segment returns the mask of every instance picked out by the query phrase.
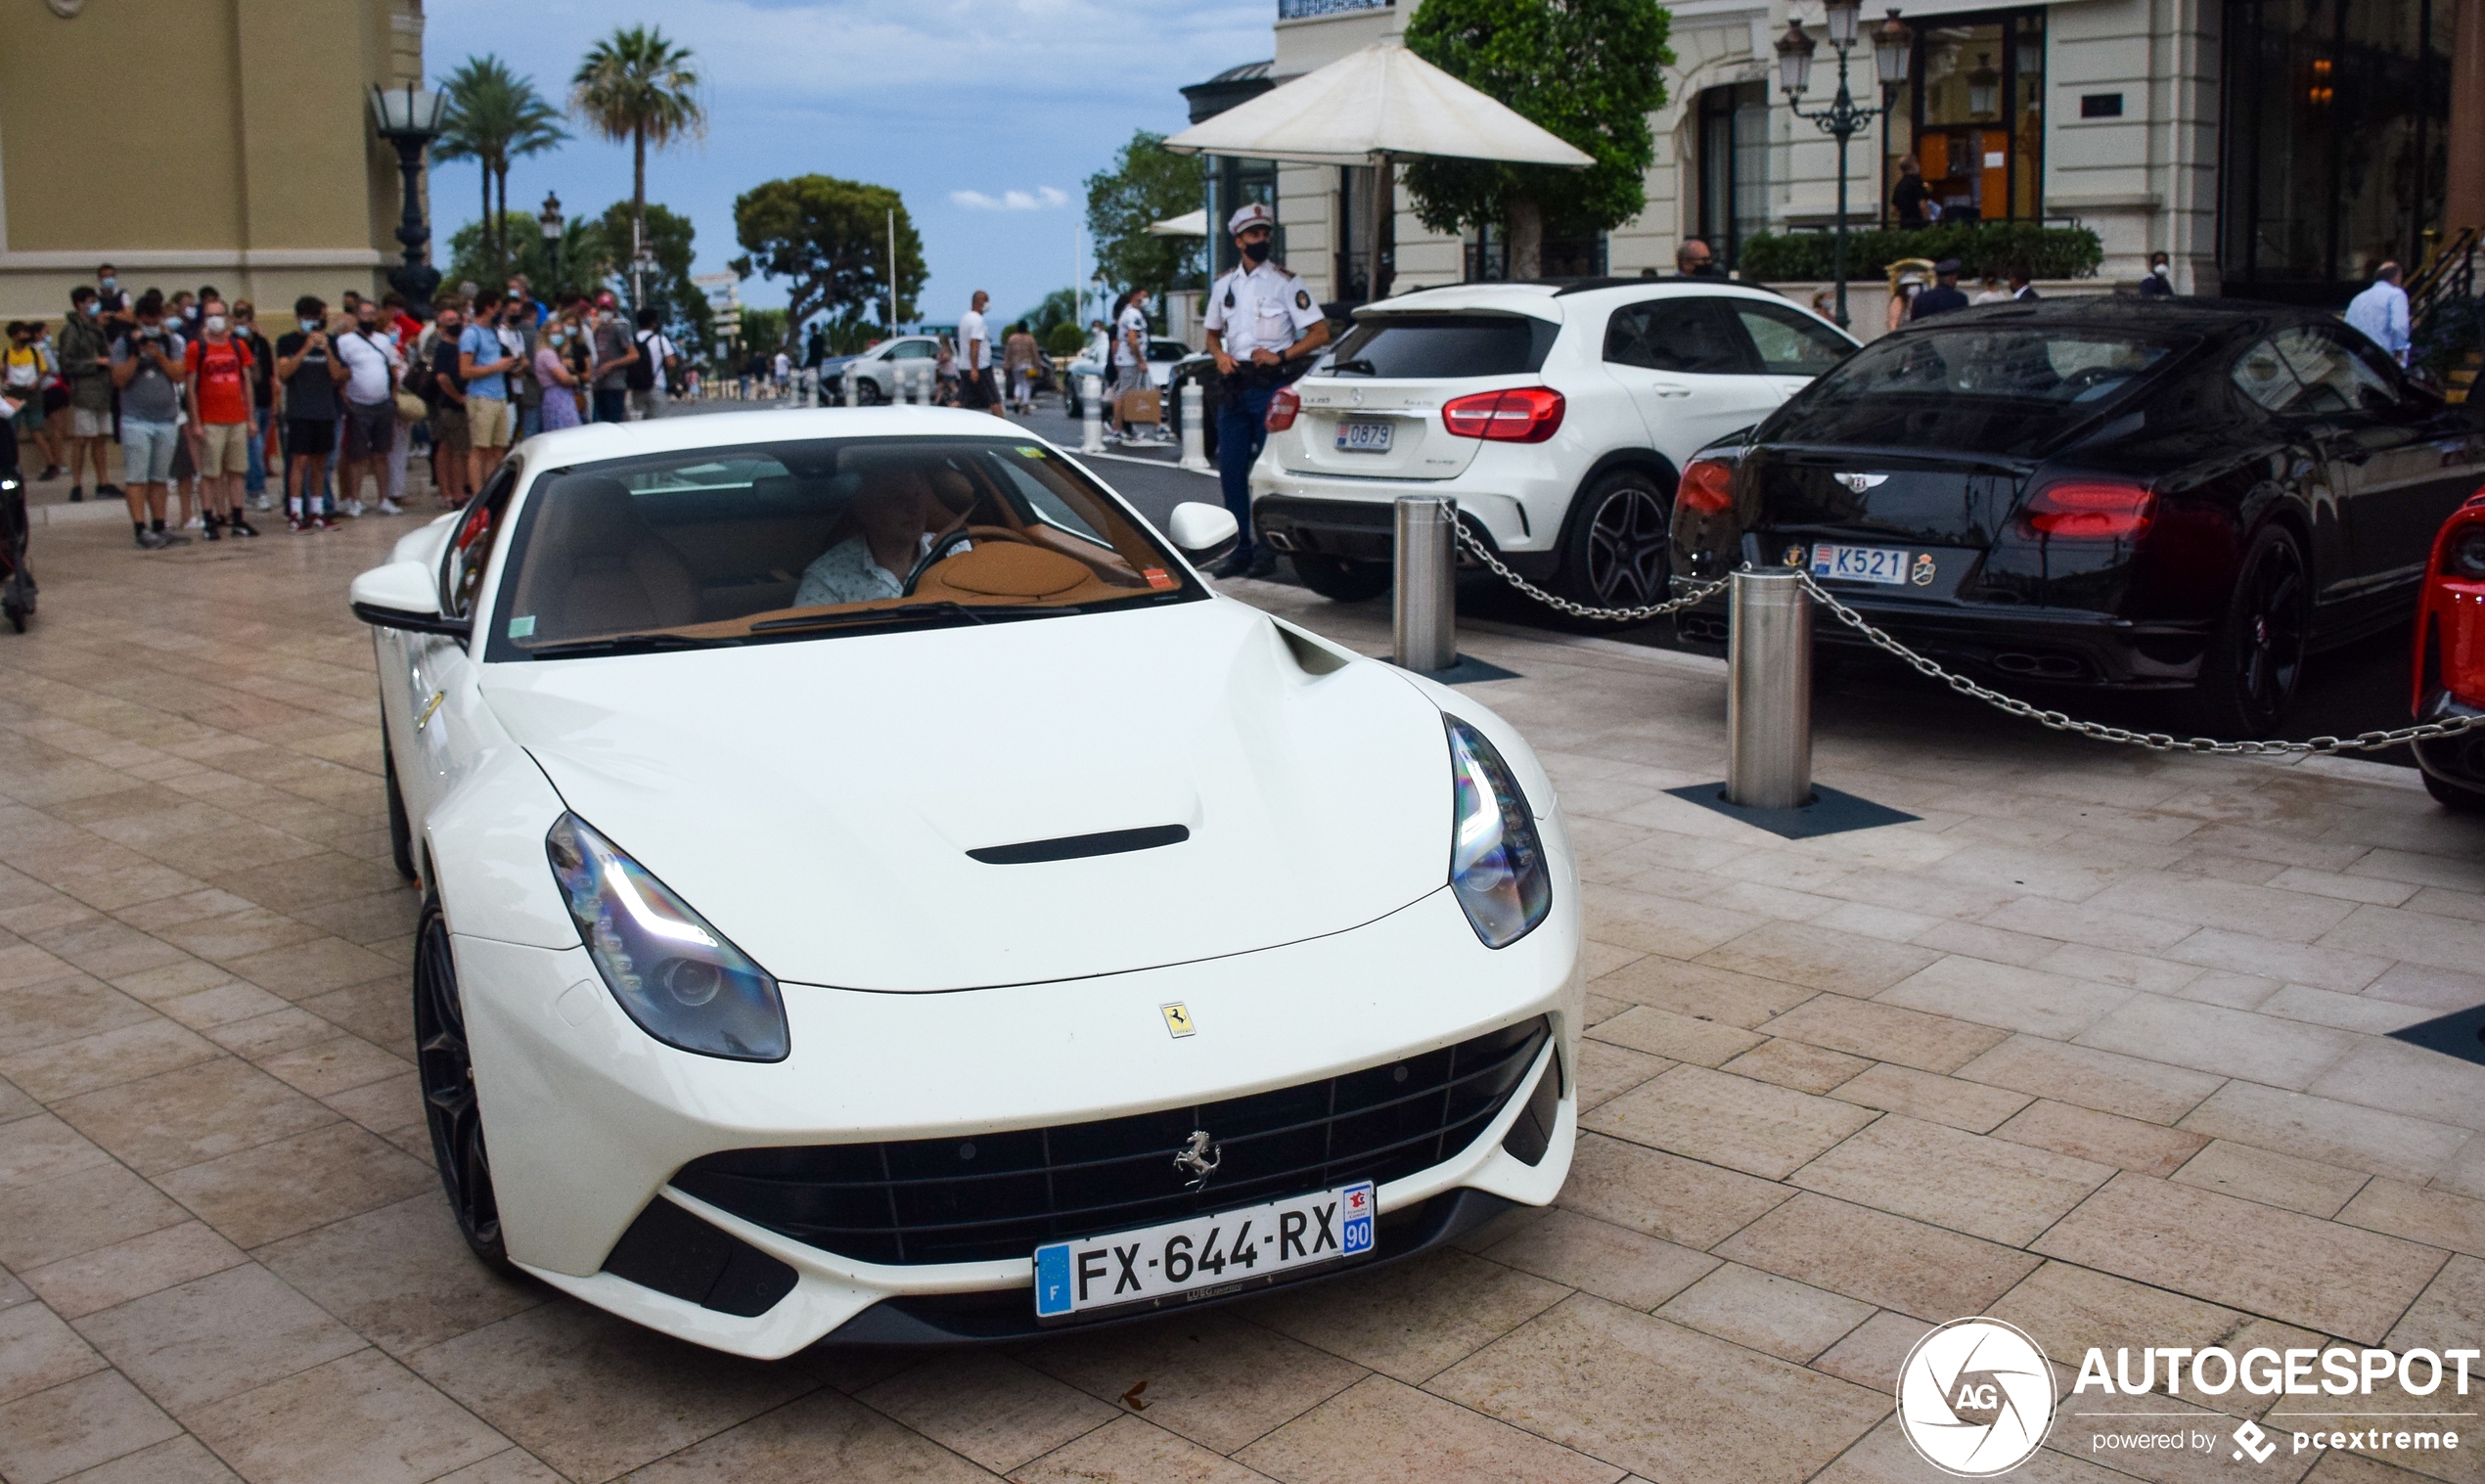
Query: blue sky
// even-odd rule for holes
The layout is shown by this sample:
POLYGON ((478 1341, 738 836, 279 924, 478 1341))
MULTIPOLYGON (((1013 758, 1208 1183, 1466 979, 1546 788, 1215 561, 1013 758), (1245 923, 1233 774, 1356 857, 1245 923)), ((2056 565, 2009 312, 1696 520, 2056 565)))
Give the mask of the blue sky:
MULTIPOLYGON (((698 272, 719 271, 738 252, 731 212, 736 195, 768 178, 815 172, 893 186, 901 192, 924 239, 931 277, 922 304, 926 319, 953 322, 975 288, 990 290, 998 312, 1013 316, 1072 280, 1073 227, 1084 218, 1084 184, 1139 127, 1171 133, 1188 123, 1178 87, 1270 53, 1275 0, 665 0, 659 5, 588 0, 427 0, 426 62, 434 80, 474 54, 496 53, 559 106, 582 52, 616 25, 652 22, 695 52, 707 85, 708 138, 650 157, 649 197, 690 216, 697 227, 698 272)), ((574 140, 511 171, 512 209, 533 210, 555 189, 568 212, 596 212, 630 194, 630 150, 590 137, 573 121, 574 140)), ((476 214, 479 197, 474 165, 441 163, 430 184, 438 242, 476 214)), ((756 280, 741 289, 746 304, 783 304, 786 287, 756 280)))

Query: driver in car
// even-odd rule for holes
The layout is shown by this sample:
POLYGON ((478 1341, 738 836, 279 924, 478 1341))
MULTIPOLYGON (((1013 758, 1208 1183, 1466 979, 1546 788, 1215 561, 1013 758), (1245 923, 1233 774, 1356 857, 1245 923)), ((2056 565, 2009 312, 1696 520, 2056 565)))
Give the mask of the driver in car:
POLYGON ((882 464, 866 470, 846 517, 838 524, 852 533, 833 544, 804 569, 792 605, 797 607, 879 601, 903 597, 905 580, 916 564, 965 520, 936 496, 920 469, 882 464))

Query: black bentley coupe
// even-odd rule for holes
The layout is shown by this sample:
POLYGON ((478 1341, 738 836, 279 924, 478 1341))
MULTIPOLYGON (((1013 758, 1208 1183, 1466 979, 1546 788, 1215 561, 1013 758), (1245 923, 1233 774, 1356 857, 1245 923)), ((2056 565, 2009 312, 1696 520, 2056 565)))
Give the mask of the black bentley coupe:
MULTIPOLYGON (((2191 693, 2195 723, 2223 735, 2268 736, 2282 722, 2309 653, 2406 620, 2413 611, 2434 531, 2485 478, 2485 408, 2455 406, 2409 377, 2363 335, 2320 311, 2229 301, 2110 296, 1994 305, 1942 316, 1875 339, 1798 392, 1747 435, 1707 448, 1683 472, 1672 518, 1674 580, 1714 578, 1741 563, 1800 566, 1904 644, 1984 680, 2191 693)), ((1677 620, 1687 641, 1724 639, 1722 599, 1677 620)), ((1830 651, 1862 641, 1825 615, 1815 631, 1830 651)))

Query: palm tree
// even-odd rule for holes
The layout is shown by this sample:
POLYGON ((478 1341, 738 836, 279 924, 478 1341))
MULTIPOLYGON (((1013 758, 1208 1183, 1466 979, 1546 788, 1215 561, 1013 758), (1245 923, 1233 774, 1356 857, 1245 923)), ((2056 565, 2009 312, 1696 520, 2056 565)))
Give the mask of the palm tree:
POLYGON ((675 45, 656 26, 622 26, 591 48, 572 78, 571 110, 610 142, 631 141, 634 154, 634 187, 632 200, 633 250, 645 241, 646 160, 650 145, 662 149, 679 137, 703 137, 707 119, 698 94, 700 80, 689 49, 675 45))
POLYGON ((530 78, 516 76, 496 56, 488 54, 466 62, 442 83, 447 102, 442 135, 433 152, 440 158, 473 158, 480 165, 485 253, 504 264, 509 259, 509 244, 502 238, 501 223, 508 209, 508 176, 512 159, 543 153, 571 136, 558 124, 559 112, 537 93, 530 78), (493 210, 494 184, 498 185, 499 210, 493 210))

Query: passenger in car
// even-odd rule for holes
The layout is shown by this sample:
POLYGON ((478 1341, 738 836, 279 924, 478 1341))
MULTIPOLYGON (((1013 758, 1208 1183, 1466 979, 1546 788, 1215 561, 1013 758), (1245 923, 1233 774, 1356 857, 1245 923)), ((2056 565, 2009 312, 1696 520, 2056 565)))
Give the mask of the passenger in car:
POLYGON ((852 503, 831 533, 845 532, 804 569, 794 599, 794 607, 886 600, 903 596, 905 576, 939 541, 961 527, 965 519, 937 496, 922 469, 900 465, 876 464, 865 469, 852 503))

